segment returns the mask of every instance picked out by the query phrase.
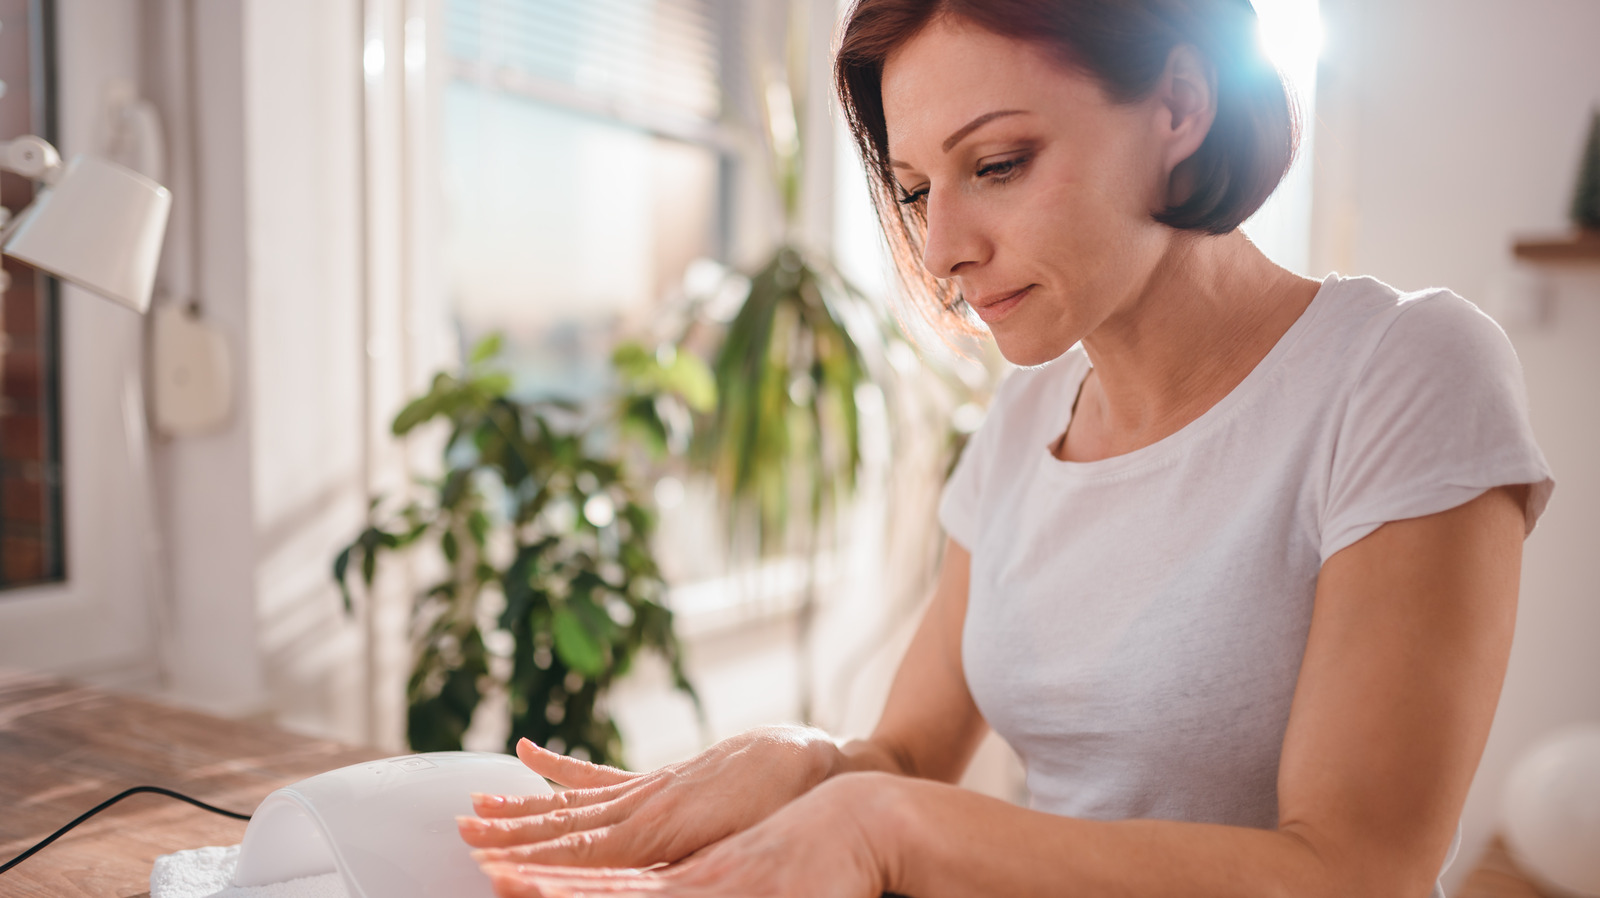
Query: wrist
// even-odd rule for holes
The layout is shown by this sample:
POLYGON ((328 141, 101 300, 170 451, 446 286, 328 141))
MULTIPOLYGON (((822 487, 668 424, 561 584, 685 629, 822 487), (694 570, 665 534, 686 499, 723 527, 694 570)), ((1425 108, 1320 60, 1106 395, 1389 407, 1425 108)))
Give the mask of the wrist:
POLYGON ((879 879, 883 892, 894 892, 896 885, 904 882, 906 848, 917 841, 917 816, 911 806, 914 799, 915 783, 904 777, 882 772, 848 772, 834 777, 820 789, 844 814, 840 824, 853 826, 871 867, 879 879))
POLYGON ((758 728, 747 732, 740 740, 754 739, 756 743, 744 742, 746 747, 756 744, 765 745, 767 753, 776 750, 781 756, 793 758, 794 768, 800 771, 802 793, 811 789, 843 770, 843 757, 835 740, 824 731, 813 727, 794 725, 778 725, 758 728))
POLYGON ((838 742, 824 733, 822 737, 811 742, 807 745, 813 779, 811 785, 815 786, 832 779, 847 771, 847 760, 838 742))

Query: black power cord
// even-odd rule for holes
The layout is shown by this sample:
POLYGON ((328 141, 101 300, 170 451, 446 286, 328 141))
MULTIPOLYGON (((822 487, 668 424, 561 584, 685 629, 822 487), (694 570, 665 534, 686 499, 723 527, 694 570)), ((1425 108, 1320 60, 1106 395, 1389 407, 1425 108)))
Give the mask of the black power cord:
POLYGON ((252 815, 225 810, 175 791, 155 786, 137 786, 126 790, 92 808, 20 854, 0 865, 0 874, 4 873, 22 862, 53 842, 66 833, 91 817, 125 798, 138 793, 153 793, 175 798, 211 812, 235 819, 248 821, 252 815))

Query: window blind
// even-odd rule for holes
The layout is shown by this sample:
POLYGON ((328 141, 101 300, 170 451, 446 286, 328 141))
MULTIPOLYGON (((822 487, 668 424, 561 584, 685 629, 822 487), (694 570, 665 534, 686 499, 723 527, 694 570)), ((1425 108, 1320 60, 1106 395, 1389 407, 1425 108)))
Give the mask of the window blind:
POLYGON ((643 110, 706 122, 716 121, 721 111, 719 51, 721 23, 714 0, 446 0, 446 46, 456 72, 483 84, 519 85, 523 93, 545 98, 571 95, 590 107, 620 110, 643 110))

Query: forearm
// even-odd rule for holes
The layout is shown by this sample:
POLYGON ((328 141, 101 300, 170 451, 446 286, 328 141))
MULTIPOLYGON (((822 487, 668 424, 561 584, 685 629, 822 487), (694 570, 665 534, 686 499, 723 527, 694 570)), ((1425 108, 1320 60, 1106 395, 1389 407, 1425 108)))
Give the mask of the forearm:
POLYGON ((911 767, 910 759, 881 739, 838 740, 819 728, 796 725, 774 725, 750 730, 722 744, 729 757, 750 752, 759 753, 769 758, 789 756, 782 763, 796 771, 797 797, 834 777, 851 773, 882 773, 907 776, 917 775, 911 767))
POLYGON ((1153 820, 1090 821, 1032 811, 952 786, 906 778, 858 777, 849 790, 862 815, 863 828, 882 867, 887 891, 924 898, 988 895, 1080 895, 1158 898, 1174 895, 1226 898, 1313 898, 1348 894, 1427 895, 1427 883, 1396 890, 1393 883, 1356 882, 1334 867, 1303 837, 1292 832, 1153 820))

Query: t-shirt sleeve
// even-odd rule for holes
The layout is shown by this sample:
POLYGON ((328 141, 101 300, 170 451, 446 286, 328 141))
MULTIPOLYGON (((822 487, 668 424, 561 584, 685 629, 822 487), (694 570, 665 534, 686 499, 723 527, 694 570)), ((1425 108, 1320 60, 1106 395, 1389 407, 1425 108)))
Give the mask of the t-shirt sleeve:
POLYGON ((1530 533, 1553 491, 1551 473, 1530 429, 1521 365, 1505 334, 1492 319, 1456 295, 1443 291, 1410 301, 1399 312, 1367 360, 1355 384, 1337 438, 1322 527, 1321 557, 1325 560, 1388 522, 1427 515, 1456 507, 1499 485, 1529 484, 1525 530, 1530 533))
POLYGON ((977 548, 976 541, 982 527, 981 498, 989 470, 994 465, 1005 409, 1010 404, 1018 379, 1014 370, 998 387, 980 426, 969 439, 944 487, 938 510, 939 521, 947 536, 953 539, 970 553, 977 548))

